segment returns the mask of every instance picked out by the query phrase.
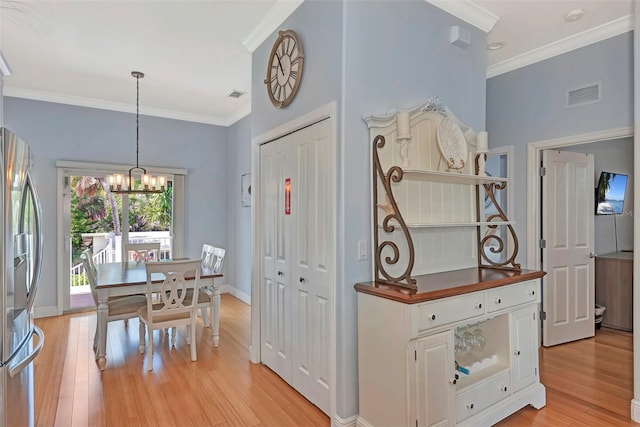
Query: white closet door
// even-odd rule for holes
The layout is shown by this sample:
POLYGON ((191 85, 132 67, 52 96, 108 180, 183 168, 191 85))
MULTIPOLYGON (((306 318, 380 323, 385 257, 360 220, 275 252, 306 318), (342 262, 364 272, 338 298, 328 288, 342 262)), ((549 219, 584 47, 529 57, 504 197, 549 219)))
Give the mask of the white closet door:
POLYGON ((330 297, 335 275, 335 198, 334 181, 335 171, 331 122, 326 120, 261 146, 261 175, 260 206, 262 255, 261 328, 261 341, 262 361, 313 403, 326 413, 330 413, 330 359, 331 343, 330 322, 333 305, 330 297))
POLYGON ((261 213, 263 268, 262 276, 263 288, 261 295, 262 314, 261 323, 262 357, 263 362, 289 383, 291 383, 292 362, 290 358, 291 346, 291 301, 290 278, 290 243, 291 223, 290 216, 284 215, 285 179, 289 177, 291 155, 286 151, 289 137, 261 146, 261 204, 264 208, 261 213))
POLYGON ((292 182, 292 206, 291 217, 294 223, 292 262, 293 318, 292 330, 293 372, 293 386, 308 399, 326 413, 330 410, 329 353, 330 349, 330 312, 332 304, 330 300, 330 289, 333 278, 335 244, 332 233, 334 221, 334 193, 332 187, 333 159, 330 135, 331 123, 326 120, 292 134, 292 147, 295 151, 295 172, 292 182))

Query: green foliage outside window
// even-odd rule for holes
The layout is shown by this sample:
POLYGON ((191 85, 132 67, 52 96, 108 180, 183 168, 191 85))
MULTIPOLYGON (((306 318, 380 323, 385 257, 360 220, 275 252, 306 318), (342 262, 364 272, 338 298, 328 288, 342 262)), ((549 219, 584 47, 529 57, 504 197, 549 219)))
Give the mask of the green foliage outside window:
MULTIPOLYGON (((85 248, 82 237, 82 233, 112 233, 116 235, 121 235, 122 197, 109 191, 104 177, 72 176, 71 180, 70 205, 72 252, 72 265, 80 263, 79 256, 85 248)), ((146 231, 169 231, 171 226, 172 210, 172 187, 168 186, 164 192, 153 194, 141 194, 129 195, 129 232, 146 231)), ((72 280, 84 280, 79 278, 72 278, 72 280)))

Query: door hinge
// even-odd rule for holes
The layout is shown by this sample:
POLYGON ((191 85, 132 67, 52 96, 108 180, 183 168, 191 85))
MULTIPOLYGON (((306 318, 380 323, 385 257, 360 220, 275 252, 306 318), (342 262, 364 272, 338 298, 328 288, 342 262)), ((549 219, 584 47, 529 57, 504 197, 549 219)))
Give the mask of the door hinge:
POLYGON ((416 420, 416 427, 418 427, 418 420, 416 420))
POLYGON ((68 188, 69 186, 69 176, 65 176, 64 179, 64 188, 68 188))
POLYGON ((537 368, 534 368, 534 375, 537 376, 538 375, 537 368))
POLYGON ((414 354, 415 361, 417 361, 417 349, 416 351, 415 349, 414 354))
POLYGON ((546 239, 540 239, 539 244, 541 249, 542 249, 546 248, 546 239))
POLYGON ((542 166, 541 166, 539 171, 540 175, 540 177, 542 177, 546 176, 546 167, 542 166))
POLYGON ((546 313, 545 311, 541 311, 541 320, 546 320, 546 313))
POLYGON ((536 314, 534 311, 533 315, 533 319, 535 322, 536 318, 536 314))

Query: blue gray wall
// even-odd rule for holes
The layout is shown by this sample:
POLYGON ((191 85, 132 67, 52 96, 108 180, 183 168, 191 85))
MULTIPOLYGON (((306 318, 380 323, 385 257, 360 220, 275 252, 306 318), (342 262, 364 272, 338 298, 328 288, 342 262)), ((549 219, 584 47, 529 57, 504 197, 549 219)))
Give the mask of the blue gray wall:
MULTIPOLYGON (((41 283, 36 302, 36 308, 56 306, 56 284, 57 272, 56 246, 57 232, 57 171, 55 166, 56 160, 67 160, 103 163, 130 164, 135 162, 135 114, 125 113, 15 98, 4 97, 4 125, 25 140, 32 148, 34 165, 32 172, 40 195, 44 217, 45 252, 41 283)), ((146 116, 140 116, 140 163, 145 166, 162 166, 188 169, 188 175, 185 180, 185 207, 184 244, 185 256, 199 257, 203 243, 227 244, 227 210, 225 201, 227 196, 227 129, 222 127, 146 116)))
POLYGON ((437 94, 465 122, 477 129, 484 129, 485 113, 486 37, 483 33, 421 0, 403 1, 312 1, 305 1, 281 27, 295 29, 301 37, 305 52, 305 73, 297 97, 286 110, 278 110, 272 107, 266 95, 263 83, 267 58, 276 32, 253 54, 252 134, 256 136, 331 101, 338 101, 338 249, 342 256, 337 265, 337 385, 337 415, 344 419, 358 413, 357 364, 357 306, 353 284, 371 279, 371 261, 356 261, 357 241, 371 241, 370 159, 369 132, 362 118, 371 114, 383 114, 394 108, 410 108, 437 94), (461 25, 471 31, 472 45, 464 50, 449 44, 450 25, 461 25))
POLYGON ((243 294, 243 299, 251 296, 251 288, 252 255, 251 248, 251 207, 241 207, 241 176, 246 173, 250 173, 252 157, 251 150, 251 117, 247 116, 228 128, 228 156, 227 160, 228 174, 228 194, 227 198, 228 210, 228 243, 225 261, 227 277, 226 283, 233 285, 243 294))
MULTIPOLYGON (((508 145, 514 145, 514 162, 517 171, 524 171, 527 159, 526 147, 529 142, 538 141, 621 127, 633 126, 633 38, 630 32, 531 65, 487 80, 487 129, 489 133, 489 146, 493 148, 508 145), (565 109, 565 91, 596 82, 602 82, 602 102, 569 109, 565 109)), ((515 228, 521 242, 518 260, 525 266, 531 268, 536 266, 526 266, 526 200, 527 182, 526 173, 517 173, 510 185, 514 185, 514 212, 510 216, 516 223, 515 228)))

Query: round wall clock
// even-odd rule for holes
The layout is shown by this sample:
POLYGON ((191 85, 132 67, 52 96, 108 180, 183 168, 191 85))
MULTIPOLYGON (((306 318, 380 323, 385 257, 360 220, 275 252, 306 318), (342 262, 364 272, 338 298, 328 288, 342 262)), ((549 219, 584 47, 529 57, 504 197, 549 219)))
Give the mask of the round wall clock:
POLYGON ((294 98, 299 87, 302 76, 304 55, 300 41, 296 33, 292 30, 280 31, 277 39, 274 44, 268 61, 266 77, 264 81, 267 88, 267 92, 272 103, 275 107, 282 108, 286 107, 294 98))

